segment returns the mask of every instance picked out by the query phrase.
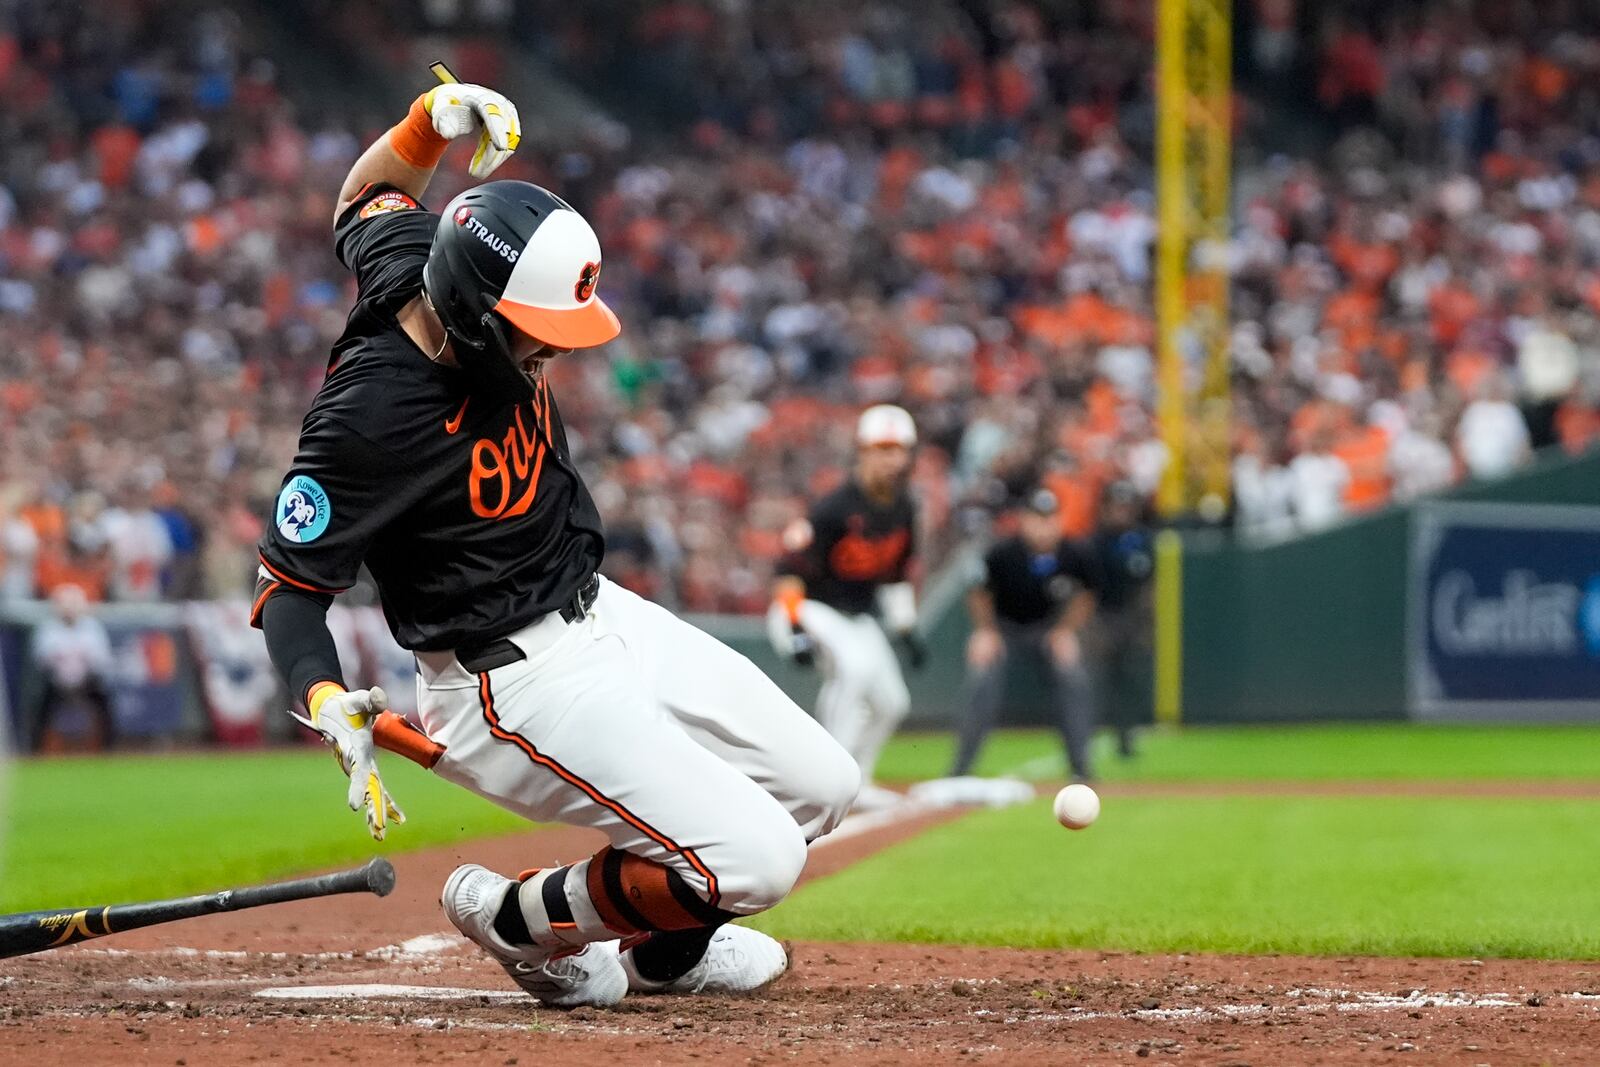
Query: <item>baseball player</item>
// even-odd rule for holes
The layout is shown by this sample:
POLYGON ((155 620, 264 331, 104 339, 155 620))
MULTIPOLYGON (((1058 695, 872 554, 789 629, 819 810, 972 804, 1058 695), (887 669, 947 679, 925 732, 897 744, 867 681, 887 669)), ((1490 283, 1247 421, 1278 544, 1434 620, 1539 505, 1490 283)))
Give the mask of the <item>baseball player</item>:
POLYGON ((907 573, 915 553, 916 506, 906 484, 916 433, 911 415, 893 404, 868 408, 857 421, 857 458, 851 479, 816 503, 808 516, 785 531, 786 555, 768 616, 769 636, 777 652, 807 666, 819 659, 824 678, 817 705, 817 719, 856 760, 864 783, 857 804, 862 808, 898 803, 899 795, 871 784, 873 771, 886 742, 909 711, 910 695, 886 630, 902 645, 913 668, 921 666, 926 651, 916 631, 916 597, 907 573))
POLYGON ((452 924, 499 962, 522 988, 549 1006, 614 1005, 628 992, 746 991, 772 981, 788 964, 777 941, 728 921, 772 907, 794 887, 811 841, 833 829, 853 801, 860 779, 850 756, 746 659, 669 613, 596 575, 605 545, 597 510, 574 463, 545 364, 614 339, 620 323, 596 292, 603 256, 584 216, 546 190, 522 181, 494 181, 472 187, 435 215, 420 200, 450 139, 475 138, 471 175, 484 179, 518 146, 519 115, 508 99, 479 85, 445 84, 416 99, 407 117, 369 147, 346 177, 334 215, 334 251, 355 276, 357 299, 300 434, 299 448, 262 541, 254 614, 276 664, 351 778, 347 799, 377 838, 402 817, 381 782, 373 724, 388 704, 381 688, 348 688, 324 616, 364 564, 378 587, 390 630, 417 658, 418 717, 435 772, 528 819, 594 827, 610 839, 591 859, 508 878, 470 863, 451 873, 441 899, 452 924))

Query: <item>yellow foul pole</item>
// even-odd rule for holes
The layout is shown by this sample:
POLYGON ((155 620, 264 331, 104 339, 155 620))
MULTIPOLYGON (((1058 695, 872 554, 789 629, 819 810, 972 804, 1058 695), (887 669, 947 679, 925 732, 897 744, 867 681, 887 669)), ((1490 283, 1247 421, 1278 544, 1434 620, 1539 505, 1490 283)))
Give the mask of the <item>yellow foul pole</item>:
POLYGON ((1229 235, 1231 144, 1231 0, 1157 0, 1157 174, 1158 232, 1156 279, 1158 343, 1159 423, 1170 457, 1157 500, 1161 510, 1169 517, 1189 512, 1206 497, 1225 506, 1228 495, 1230 428, 1226 243, 1229 235))

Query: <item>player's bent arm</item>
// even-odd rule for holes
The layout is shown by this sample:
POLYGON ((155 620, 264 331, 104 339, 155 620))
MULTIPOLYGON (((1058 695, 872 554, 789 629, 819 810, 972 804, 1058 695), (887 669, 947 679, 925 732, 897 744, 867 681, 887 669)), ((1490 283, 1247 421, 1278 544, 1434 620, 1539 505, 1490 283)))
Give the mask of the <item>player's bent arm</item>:
MULTIPOLYGON (((334 215, 335 225, 364 189, 377 184, 393 185, 415 199, 420 199, 430 182, 437 165, 438 155, 427 165, 409 161, 397 152, 392 142, 395 132, 410 124, 410 117, 371 144, 353 166, 341 187, 334 215)), ((441 156, 446 142, 439 137, 438 147, 441 156)), ((412 158, 427 158, 420 154, 412 158)))
POLYGON ((320 684, 331 682, 344 689, 344 681, 334 640, 327 626, 326 614, 333 597, 280 587, 268 595, 261 609, 260 620, 271 659, 294 697, 309 704, 313 689, 320 684))
POLYGON ((415 199, 421 199, 450 140, 476 134, 479 143, 468 169, 475 178, 485 179, 514 152, 520 141, 520 121, 515 106, 504 96, 483 86, 461 83, 439 85, 418 97, 404 119, 371 144, 350 170, 341 188, 334 214, 335 225, 364 189, 374 184, 391 184, 415 199))
POLYGON ((385 789, 376 765, 374 723, 389 705, 382 689, 346 691, 334 642, 326 624, 326 612, 333 598, 280 587, 267 594, 259 612, 270 656, 294 694, 304 700, 311 717, 302 721, 317 731, 331 747, 342 769, 350 779, 346 802, 353 811, 365 811, 369 832, 375 839, 382 840, 389 822, 402 823, 406 820, 385 789))

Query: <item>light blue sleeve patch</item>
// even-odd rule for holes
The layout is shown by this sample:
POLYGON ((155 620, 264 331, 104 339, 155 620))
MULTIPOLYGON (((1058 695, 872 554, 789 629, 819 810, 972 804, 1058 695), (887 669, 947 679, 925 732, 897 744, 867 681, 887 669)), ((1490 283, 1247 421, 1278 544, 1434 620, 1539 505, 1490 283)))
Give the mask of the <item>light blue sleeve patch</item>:
POLYGON ((296 475, 284 486, 277 500, 275 518, 279 535, 291 543, 309 543, 325 533, 331 519, 331 504, 325 490, 313 479, 304 475, 296 475))

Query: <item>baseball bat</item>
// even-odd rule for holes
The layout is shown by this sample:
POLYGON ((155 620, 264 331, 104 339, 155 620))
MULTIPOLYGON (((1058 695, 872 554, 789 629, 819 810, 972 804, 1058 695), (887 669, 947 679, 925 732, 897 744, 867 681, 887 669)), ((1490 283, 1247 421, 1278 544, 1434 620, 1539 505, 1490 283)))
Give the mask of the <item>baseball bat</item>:
POLYGON ((379 857, 361 867, 323 875, 258 886, 226 890, 217 893, 150 902, 53 911, 40 911, 0 916, 0 958, 25 955, 133 929, 204 915, 343 893, 370 892, 382 898, 394 888, 395 872, 389 860, 379 857))

